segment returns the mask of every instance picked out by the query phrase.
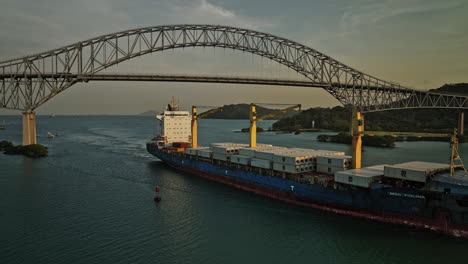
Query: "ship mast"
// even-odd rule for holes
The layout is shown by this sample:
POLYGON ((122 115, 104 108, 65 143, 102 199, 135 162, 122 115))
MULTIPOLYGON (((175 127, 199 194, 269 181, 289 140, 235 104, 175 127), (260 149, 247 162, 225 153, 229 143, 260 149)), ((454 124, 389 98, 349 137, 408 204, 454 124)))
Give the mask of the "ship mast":
POLYGON ((168 111, 178 111, 179 109, 179 105, 174 96, 172 96, 172 98, 171 102, 168 106, 168 111))

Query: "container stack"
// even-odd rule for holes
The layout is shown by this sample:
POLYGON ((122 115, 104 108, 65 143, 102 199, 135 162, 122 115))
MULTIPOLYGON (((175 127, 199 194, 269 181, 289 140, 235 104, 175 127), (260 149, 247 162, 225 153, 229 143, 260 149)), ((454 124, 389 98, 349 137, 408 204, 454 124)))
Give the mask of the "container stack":
POLYGON ((351 163, 352 157, 350 156, 344 156, 344 153, 341 155, 334 154, 330 155, 320 155, 317 159, 317 171, 319 172, 331 174, 335 174, 337 172, 346 170, 351 168, 351 163))
POLYGON ((412 181, 425 183, 428 177, 436 174, 438 172, 450 170, 450 166, 446 164, 436 163, 417 161, 413 161, 400 164, 384 166, 384 176, 387 177, 396 179, 412 181))
POLYGON ((197 155, 198 151, 203 150, 209 150, 209 147, 200 147, 198 148, 187 148, 185 151, 185 153, 190 155, 195 156, 197 155))
POLYGON ((239 155, 235 155, 231 156, 231 162, 238 164, 245 165, 250 165, 254 167, 261 168, 270 169, 272 168, 271 161, 265 159, 261 159, 255 156, 257 152, 265 152, 279 150, 285 150, 289 148, 283 147, 279 147, 270 145, 260 144, 259 147, 252 148, 248 147, 239 149, 239 155), (253 162, 250 161, 253 160, 253 162))
POLYGON ((256 151, 254 155, 255 158, 265 159, 269 160, 273 160, 274 155, 278 155, 290 153, 301 152, 305 150, 306 149, 292 148, 275 148, 277 149, 264 150, 256 151))
POLYGON ((254 167, 265 169, 271 169, 272 167, 272 161, 270 160, 255 158, 251 158, 250 164, 253 168, 254 167))
MULTIPOLYGON (((232 143, 212 143, 210 145, 213 152, 213 159, 218 160, 224 161, 228 161, 232 155, 239 155, 239 151, 244 148, 248 148, 248 144, 232 143)), ((259 144, 260 147, 265 147, 270 146, 272 145, 263 144, 259 144)))
POLYGON ((371 184, 377 180, 382 178, 384 174, 383 168, 380 170, 376 168, 377 166, 365 168, 357 169, 351 169, 349 170, 336 172, 334 178, 336 182, 360 187, 369 188, 371 184))
POLYGON ((324 150, 302 149, 296 149, 296 152, 283 153, 276 153, 273 157, 273 169, 277 171, 295 174, 298 173, 309 172, 317 170, 317 160, 320 156, 327 155, 336 155, 345 154, 342 152, 328 151, 324 150))
POLYGON ((387 164, 383 164, 381 165, 377 165, 366 167, 365 168, 365 169, 372 170, 382 171, 382 172, 384 171, 384 167, 387 166, 391 166, 387 164))
MULTIPOLYGON (((186 153, 191 155, 223 161, 229 161, 235 164, 250 166, 257 168, 266 169, 292 174, 302 173, 315 171, 332 174, 336 172, 345 170, 349 168, 351 164, 351 156, 344 156, 344 152, 298 148, 292 148, 280 147, 264 144, 259 144, 258 147, 250 148, 247 144, 233 143, 228 142, 226 143, 212 143, 209 148, 186 149, 186 153)), ((379 170, 383 171, 383 167, 379 170)))
POLYGON ((231 162, 237 164, 246 165, 250 165, 251 156, 241 155, 232 155, 231 158, 231 162))
POLYGON ((272 145, 268 146, 264 146, 252 148, 249 147, 240 149, 239 152, 240 156, 241 155, 252 157, 255 157, 255 153, 258 151, 265 151, 283 149, 288 149, 285 147, 270 146, 272 145))
POLYGON ((199 157, 208 158, 212 158, 212 153, 213 153, 211 149, 200 149, 202 150, 197 150, 197 152, 196 152, 198 156, 199 157))
POLYGON ((216 160, 227 161, 229 160, 231 155, 235 155, 239 154, 239 149, 243 148, 249 145, 245 144, 233 143, 213 143, 211 144, 210 144, 212 152, 213 152, 212 158, 216 160))

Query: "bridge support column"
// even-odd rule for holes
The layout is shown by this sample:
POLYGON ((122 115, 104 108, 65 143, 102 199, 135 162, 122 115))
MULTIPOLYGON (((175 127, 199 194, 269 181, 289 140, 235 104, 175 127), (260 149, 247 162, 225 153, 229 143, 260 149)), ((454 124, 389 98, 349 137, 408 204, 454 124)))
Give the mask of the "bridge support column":
POLYGON ((25 146, 27 145, 36 144, 37 143, 36 138, 36 117, 35 113, 30 111, 25 111, 27 112, 23 112, 22 120, 23 130, 23 143, 21 143, 25 146))
POLYGON ((362 133, 364 130, 364 117, 360 110, 356 109, 353 109, 352 116, 352 121, 351 123, 352 127, 351 131, 352 137, 352 168, 354 169, 361 168, 362 154, 362 133))
POLYGON ((458 127, 458 134, 460 135, 464 135, 464 113, 462 110, 459 114, 458 127))

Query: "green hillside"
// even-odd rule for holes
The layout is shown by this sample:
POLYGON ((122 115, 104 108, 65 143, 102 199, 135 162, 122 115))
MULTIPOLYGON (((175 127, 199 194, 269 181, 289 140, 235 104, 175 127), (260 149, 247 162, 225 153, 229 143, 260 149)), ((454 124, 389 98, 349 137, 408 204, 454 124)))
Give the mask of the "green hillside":
POLYGON ((436 89, 432 89, 428 91, 434 92, 438 92, 443 93, 453 94, 468 95, 468 83, 458 83, 456 84, 445 84, 441 87, 436 89))

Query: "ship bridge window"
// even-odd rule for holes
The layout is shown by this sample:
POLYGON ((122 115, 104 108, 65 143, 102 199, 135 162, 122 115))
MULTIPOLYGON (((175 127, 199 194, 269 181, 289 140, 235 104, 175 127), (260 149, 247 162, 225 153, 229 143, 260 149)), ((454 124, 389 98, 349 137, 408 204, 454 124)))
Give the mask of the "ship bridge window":
POLYGON ((328 159, 328 164, 331 164, 331 159, 328 159))
POLYGON ((401 171, 401 176, 404 177, 406 177, 406 171, 404 170, 401 171))
POLYGON ((348 177, 348 182, 352 183, 353 181, 353 177, 351 176, 348 177))

